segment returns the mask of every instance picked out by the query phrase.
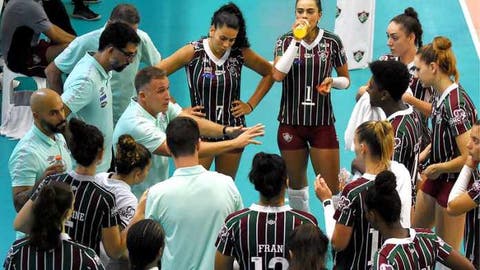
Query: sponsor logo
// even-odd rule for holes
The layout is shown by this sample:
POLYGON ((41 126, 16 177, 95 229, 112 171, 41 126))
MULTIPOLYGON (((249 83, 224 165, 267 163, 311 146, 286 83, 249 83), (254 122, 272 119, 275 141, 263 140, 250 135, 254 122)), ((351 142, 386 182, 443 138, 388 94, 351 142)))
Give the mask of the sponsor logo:
POLYGON ((355 51, 353 54, 354 59, 356 62, 360 62, 363 59, 364 55, 365 52, 361 50, 357 50, 359 51, 355 51))
POLYGON ((363 11, 357 14, 358 20, 362 23, 363 23, 368 20, 369 16, 369 13, 365 11, 363 11))
POLYGON ((129 206, 127 206, 127 207, 119 209, 119 215, 125 217, 130 220, 134 216, 135 212, 135 209, 133 207, 129 206))
POLYGON ((453 118, 450 119, 449 122, 450 125, 456 125, 464 123, 467 118, 466 113, 463 109, 457 109, 453 111, 453 118))
POLYGON ((102 87, 100 89, 100 96, 99 100, 101 108, 103 108, 108 104, 107 99, 107 94, 105 93, 105 89, 106 88, 102 87))

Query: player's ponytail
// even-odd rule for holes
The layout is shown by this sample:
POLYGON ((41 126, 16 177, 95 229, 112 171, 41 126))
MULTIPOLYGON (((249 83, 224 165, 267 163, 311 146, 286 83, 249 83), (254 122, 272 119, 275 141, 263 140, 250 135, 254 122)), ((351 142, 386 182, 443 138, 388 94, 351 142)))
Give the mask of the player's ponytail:
POLYGON ((233 3, 231 2, 220 7, 214 14, 211 19, 211 26, 213 26, 217 29, 224 26, 238 30, 238 33, 235 42, 232 47, 241 49, 250 47, 250 45, 246 33, 246 26, 244 18, 239 8, 233 3))

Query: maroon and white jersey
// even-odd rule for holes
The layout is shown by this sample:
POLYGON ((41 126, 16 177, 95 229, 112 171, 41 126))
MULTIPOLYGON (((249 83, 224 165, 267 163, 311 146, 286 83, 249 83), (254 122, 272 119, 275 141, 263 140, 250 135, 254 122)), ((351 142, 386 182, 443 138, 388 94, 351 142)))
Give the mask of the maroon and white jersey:
MULTIPOLYGON (((460 151, 456 143, 455 138, 471 129, 477 118, 477 112, 473 103, 463 88, 455 83, 451 84, 438 99, 434 100, 432 114, 432 143, 431 162, 432 164, 450 161, 460 155, 460 151)), ((456 180, 459 173, 449 173, 440 176, 446 179, 456 180)))
MULTIPOLYGON (((412 92, 413 96, 420 100, 430 103, 432 103, 435 96, 435 90, 431 87, 423 87, 420 81, 416 75, 415 67, 413 61, 407 65, 407 67, 411 76, 410 77, 409 88, 412 92)), ((421 128, 422 141, 421 150, 423 150, 431 141, 431 131, 428 126, 428 117, 425 116, 418 111, 417 111, 420 117, 422 123, 421 128)), ((380 56, 379 60, 384 61, 392 60, 395 61, 400 61, 399 57, 394 56, 391 54, 380 56)))
POLYGON ((66 234, 61 234, 61 245, 56 248, 42 251, 30 245, 30 240, 28 237, 15 241, 8 253, 4 263, 4 269, 11 270, 49 270, 53 269, 64 270, 82 270, 86 269, 95 270, 103 270, 104 268, 97 255, 94 250, 72 241, 66 234))
POLYGON ((409 238, 392 238, 386 239, 381 248, 375 256, 374 263, 371 269, 374 270, 388 270, 401 269, 406 270, 429 269, 434 269, 437 261, 443 264, 447 259, 450 254, 452 247, 449 245, 429 229, 409 229, 409 238))
POLYGON ((71 218, 65 222, 65 231, 73 240, 94 250, 98 255, 100 251, 100 242, 102 239, 102 229, 112 227, 120 224, 120 220, 115 201, 115 196, 110 192, 98 184, 94 176, 79 175, 72 171, 68 173, 49 176, 41 183, 30 199, 35 200, 43 186, 48 184, 52 181, 56 181, 65 183, 71 186, 75 198, 74 203, 74 209, 71 218))
POLYGON ((218 59, 211 50, 208 43, 208 39, 202 39, 191 43, 194 48, 194 55, 191 61, 185 67, 188 83, 190 90, 191 105, 195 106, 199 105, 203 106, 207 119, 220 124, 230 126, 245 126, 245 120, 244 116, 235 118, 231 111, 233 101, 240 99, 241 70, 243 65, 244 59, 241 49, 228 49, 225 53, 222 58, 218 59))
MULTIPOLYGON (((465 255, 474 265, 478 269, 480 269, 480 208, 477 207, 466 213, 466 219, 464 235, 464 245, 465 255)), ((468 191, 469 196, 478 204, 480 204, 480 172, 477 168, 473 173, 473 182, 471 186, 468 191)))
POLYGON ((338 223, 352 228, 352 235, 347 247, 344 250, 334 253, 334 269, 368 269, 373 263, 373 256, 380 246, 381 240, 379 232, 372 227, 365 217, 365 204, 364 202, 367 189, 374 185, 374 181, 362 177, 346 185, 342 192, 341 199, 338 207, 334 214, 334 218, 338 223))
POLYGON ((298 226, 305 223, 311 223, 317 225, 317 221, 315 217, 308 213, 292 209, 290 206, 286 205, 279 207, 268 207, 252 204, 250 207, 233 213, 226 218, 225 223, 220 231, 215 245, 220 253, 236 258, 242 270, 256 270, 261 269, 284 270, 288 269, 288 263, 289 253, 287 249, 287 240, 292 231, 298 226))
MULTIPOLYGON (((319 29, 319 32, 315 40, 310 44, 303 41, 300 44, 297 55, 290 70, 282 82, 282 95, 278 119, 282 124, 293 125, 315 126, 324 125, 333 125, 335 121, 332 107, 330 94, 324 96, 317 92, 316 87, 321 84, 325 78, 331 76, 334 68, 345 65, 347 62, 343 45, 339 37, 327 30, 319 29)), ((283 55, 291 42, 295 42, 291 31, 279 37, 276 43, 274 54, 275 57, 283 55)))
POLYGON ((409 170, 411 178, 412 188, 412 199, 416 198, 416 190, 415 186, 419 161, 419 156, 421 149, 421 143, 422 139, 421 132, 421 120, 419 115, 410 105, 408 108, 390 115, 387 119, 392 125, 394 133, 394 151, 393 160, 394 160, 404 165, 409 170))

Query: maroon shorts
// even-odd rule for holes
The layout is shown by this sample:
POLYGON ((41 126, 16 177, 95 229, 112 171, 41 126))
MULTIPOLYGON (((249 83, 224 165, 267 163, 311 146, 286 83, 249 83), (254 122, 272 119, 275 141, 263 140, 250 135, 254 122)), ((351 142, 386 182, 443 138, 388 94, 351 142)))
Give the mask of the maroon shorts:
MULTIPOLYGON (((220 138, 202 137, 201 139, 202 141, 207 142, 218 142, 228 140, 230 140, 230 138, 225 136, 220 138)), ((244 148, 238 148, 234 149, 223 153, 242 153, 244 150, 244 148)))
POLYGON ((277 133, 277 142, 280 150, 298 150, 310 147, 321 149, 339 149, 339 144, 334 125, 322 126, 312 126, 290 125, 280 124, 277 133))
POLYGON ((439 178, 435 180, 432 180, 428 179, 424 181, 421 187, 421 190, 425 193, 435 198, 438 204, 445 208, 447 208, 448 201, 448 197, 453 186, 455 182, 455 180, 453 179, 439 178))

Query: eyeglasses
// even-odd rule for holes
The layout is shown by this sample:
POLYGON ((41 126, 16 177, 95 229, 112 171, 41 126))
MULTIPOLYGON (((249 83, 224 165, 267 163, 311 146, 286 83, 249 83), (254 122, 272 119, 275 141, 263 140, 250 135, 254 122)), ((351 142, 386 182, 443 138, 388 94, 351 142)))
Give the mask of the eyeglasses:
POLYGON ((127 52, 119 48, 113 47, 122 53, 125 57, 129 59, 133 59, 137 54, 137 52, 127 52))

